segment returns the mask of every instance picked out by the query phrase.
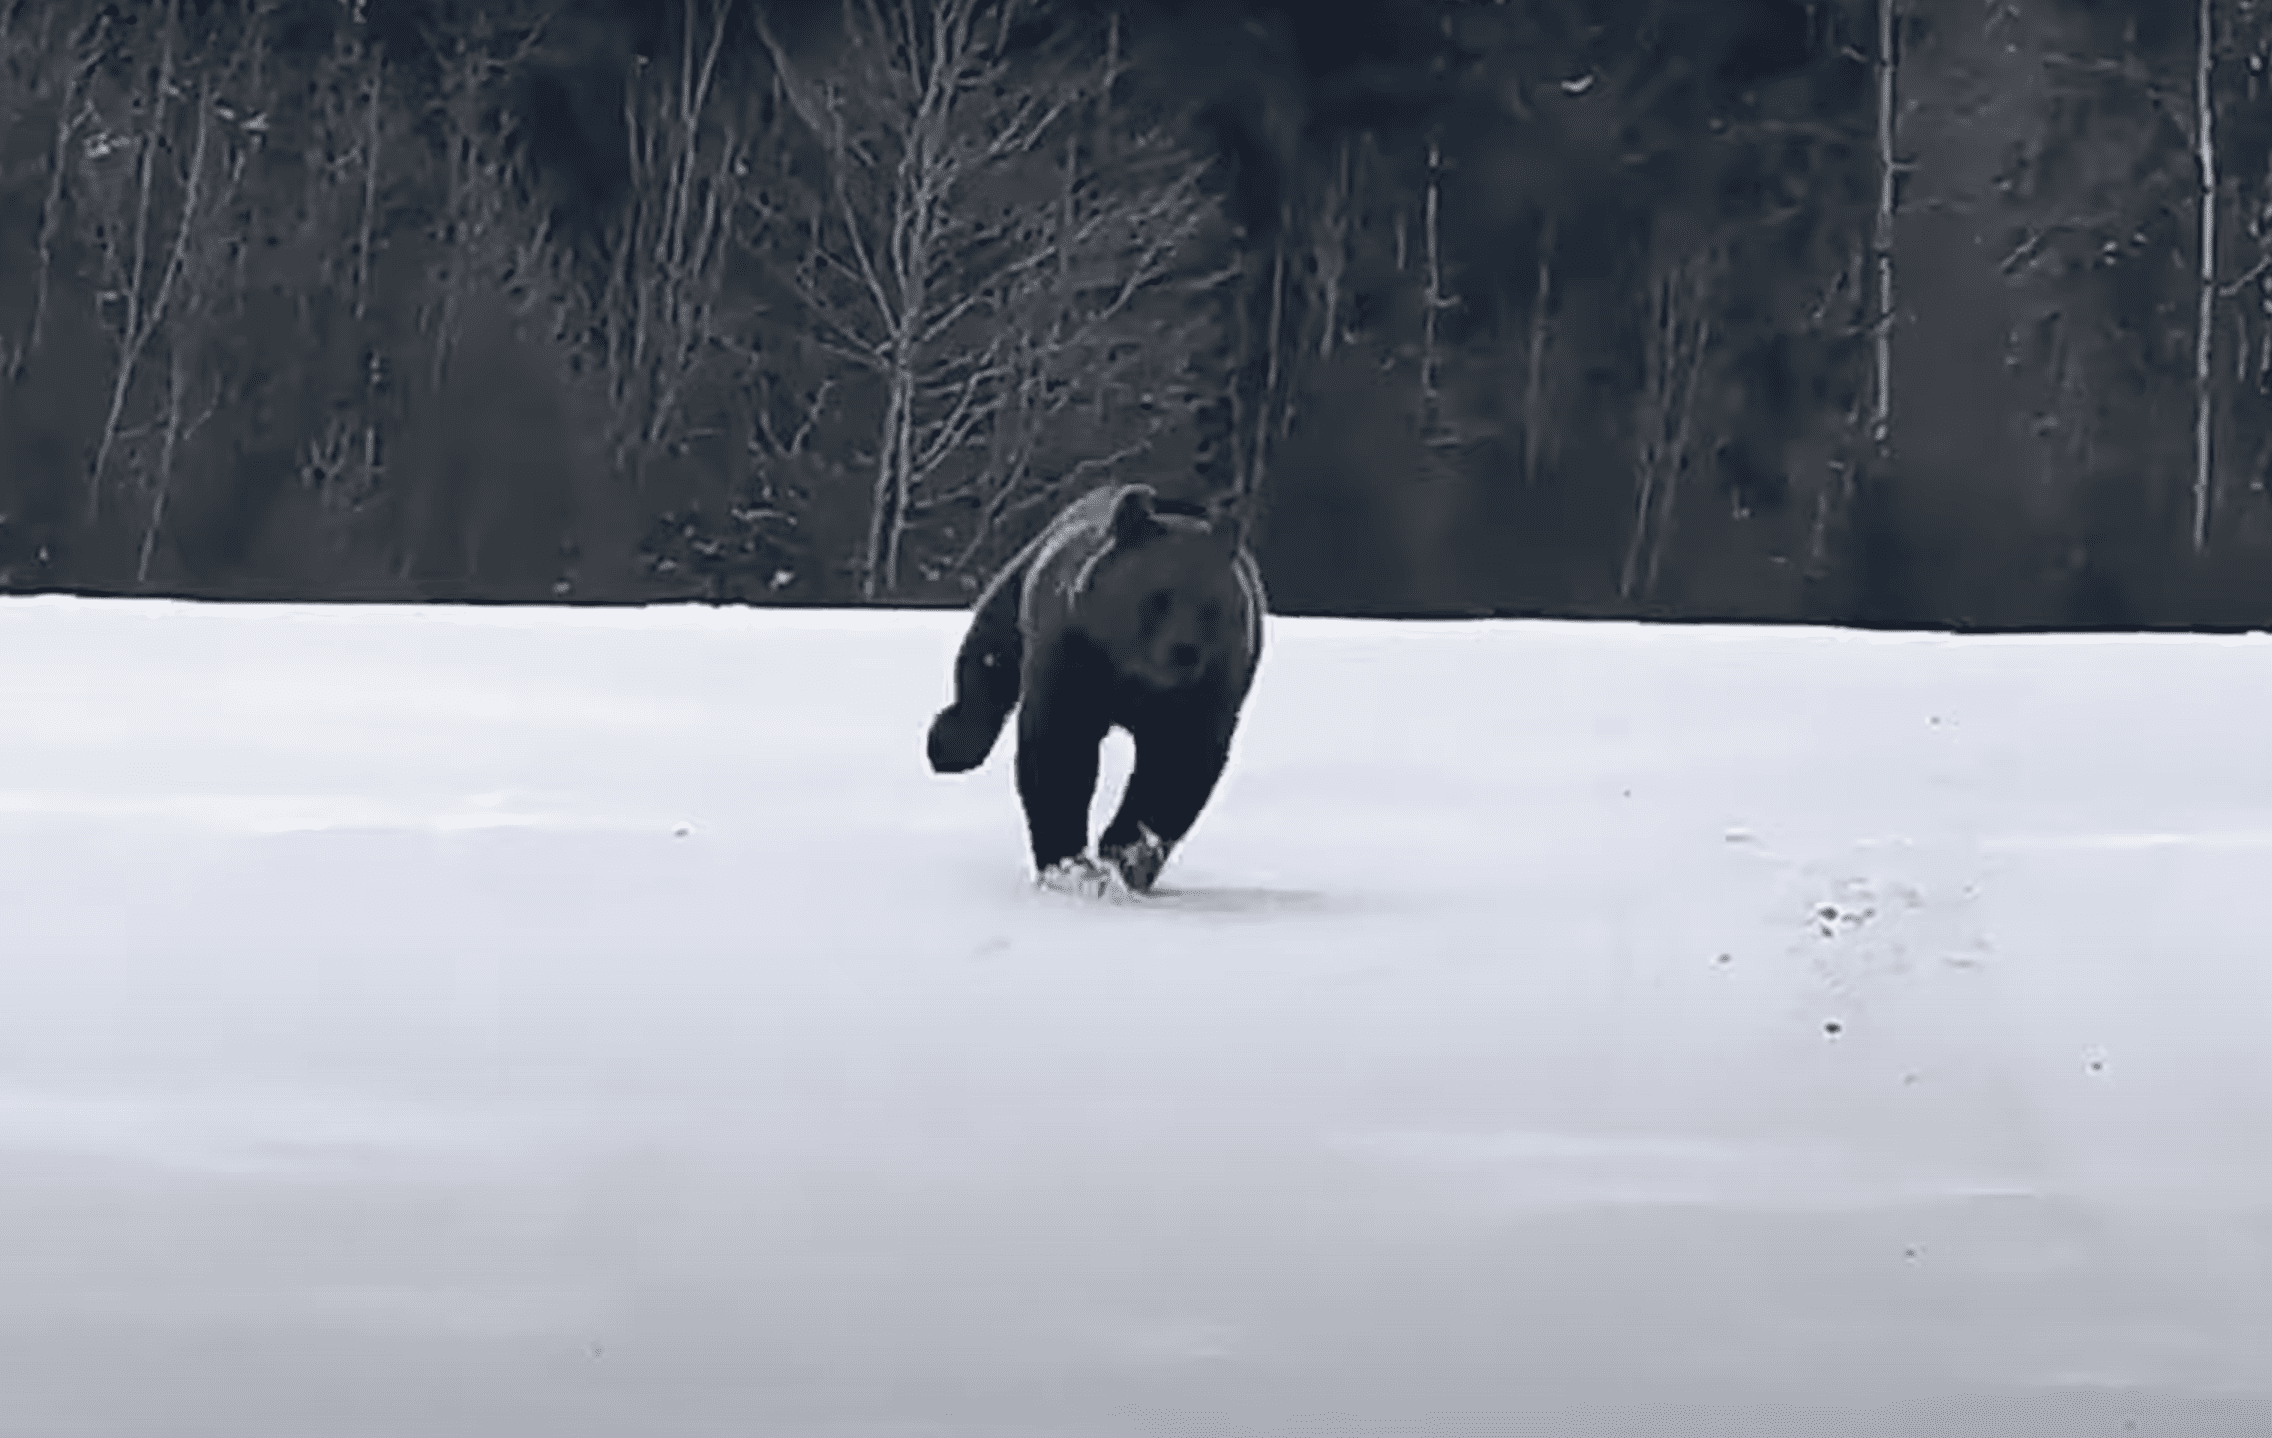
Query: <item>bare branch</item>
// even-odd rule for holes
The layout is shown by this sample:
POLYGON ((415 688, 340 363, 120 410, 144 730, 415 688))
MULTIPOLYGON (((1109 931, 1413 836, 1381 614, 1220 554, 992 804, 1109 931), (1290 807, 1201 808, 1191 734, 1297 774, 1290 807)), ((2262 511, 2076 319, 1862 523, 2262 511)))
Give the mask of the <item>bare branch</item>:
MULTIPOLYGON (((813 205, 769 205, 774 215, 793 210, 807 233, 804 252, 777 270, 824 340, 860 346, 885 390, 861 570, 869 596, 893 588, 903 550, 947 538, 936 526, 975 504, 982 535, 1030 488, 1036 448, 1075 424, 1102 435, 1109 453, 1158 421, 1123 388, 1136 383, 1135 337, 1120 335, 1198 227, 1205 204, 1187 160, 1160 140, 1107 145, 1097 130, 1119 62, 1117 27, 1106 35, 1103 56, 1077 55, 1051 40, 1011 55, 1007 46, 1019 0, 844 0, 841 86, 824 91, 800 78, 803 67, 771 33, 764 36, 791 108, 818 144, 826 171, 809 190, 813 205)), ((974 552, 972 535, 953 534, 964 560, 974 552)))
POLYGON ((70 171, 70 156, 74 138, 93 112, 83 99, 89 75, 99 66, 111 18, 107 11, 98 16, 67 75, 58 109, 54 147, 51 153, 49 183, 42 209, 38 240, 38 260, 31 325, 27 345, 15 357, 11 377, 20 373, 24 360, 42 345, 54 259, 54 245, 62 230, 64 179, 70 171))

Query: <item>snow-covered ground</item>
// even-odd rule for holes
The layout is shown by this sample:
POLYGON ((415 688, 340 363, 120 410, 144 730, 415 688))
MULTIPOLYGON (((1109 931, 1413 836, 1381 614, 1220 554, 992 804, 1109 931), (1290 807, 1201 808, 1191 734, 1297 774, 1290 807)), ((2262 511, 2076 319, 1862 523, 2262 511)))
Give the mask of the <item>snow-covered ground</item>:
MULTIPOLYGON (((2272 748, 2272 644, 2260 639, 1970 638, 1522 623, 1439 625, 1277 620, 1229 777, 1150 903, 1112 907, 1032 891, 1006 742, 975 776, 933 777, 921 749, 962 623, 956 614, 230 608, 21 598, 0 603, 0 1433, 10 1438, 630 1438, 1305 1438, 2250 1435, 2272 1428, 2272 748)), ((1116 740, 1101 809, 1128 765, 1116 740)))

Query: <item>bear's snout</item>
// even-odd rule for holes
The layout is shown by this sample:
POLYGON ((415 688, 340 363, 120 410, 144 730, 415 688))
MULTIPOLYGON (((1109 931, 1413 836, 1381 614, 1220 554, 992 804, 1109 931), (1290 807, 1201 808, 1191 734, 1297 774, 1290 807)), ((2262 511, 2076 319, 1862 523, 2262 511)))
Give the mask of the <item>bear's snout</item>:
POLYGON ((1174 644, 1170 647, 1168 657, 1170 666, 1178 672, 1187 674, 1196 669, 1201 662, 1202 652, 1200 646, 1192 643, 1183 642, 1174 644))

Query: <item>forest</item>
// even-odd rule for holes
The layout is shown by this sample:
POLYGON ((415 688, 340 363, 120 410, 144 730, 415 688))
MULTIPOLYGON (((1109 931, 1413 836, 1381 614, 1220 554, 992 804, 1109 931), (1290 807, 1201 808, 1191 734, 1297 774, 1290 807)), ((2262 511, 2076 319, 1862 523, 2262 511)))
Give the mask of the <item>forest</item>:
POLYGON ((2242 628, 2272 619, 2272 0, 1341 0, 670 0, 0 0, 0 591, 313 601, 959 605, 1061 504, 1095 484, 1131 482, 1245 505, 1276 611, 1290 614, 1607 616, 1941 628, 2242 628))

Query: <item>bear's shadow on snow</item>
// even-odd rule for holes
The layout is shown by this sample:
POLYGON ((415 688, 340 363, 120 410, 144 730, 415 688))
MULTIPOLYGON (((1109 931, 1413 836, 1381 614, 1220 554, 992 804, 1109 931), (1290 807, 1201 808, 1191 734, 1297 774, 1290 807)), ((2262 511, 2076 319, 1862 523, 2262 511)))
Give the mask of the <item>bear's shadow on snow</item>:
POLYGON ((1317 891, 1253 886, 1182 886, 1160 885, 1132 902, 1138 908, 1210 914, 1252 914, 1323 913, 1333 907, 1327 895, 1317 891))

